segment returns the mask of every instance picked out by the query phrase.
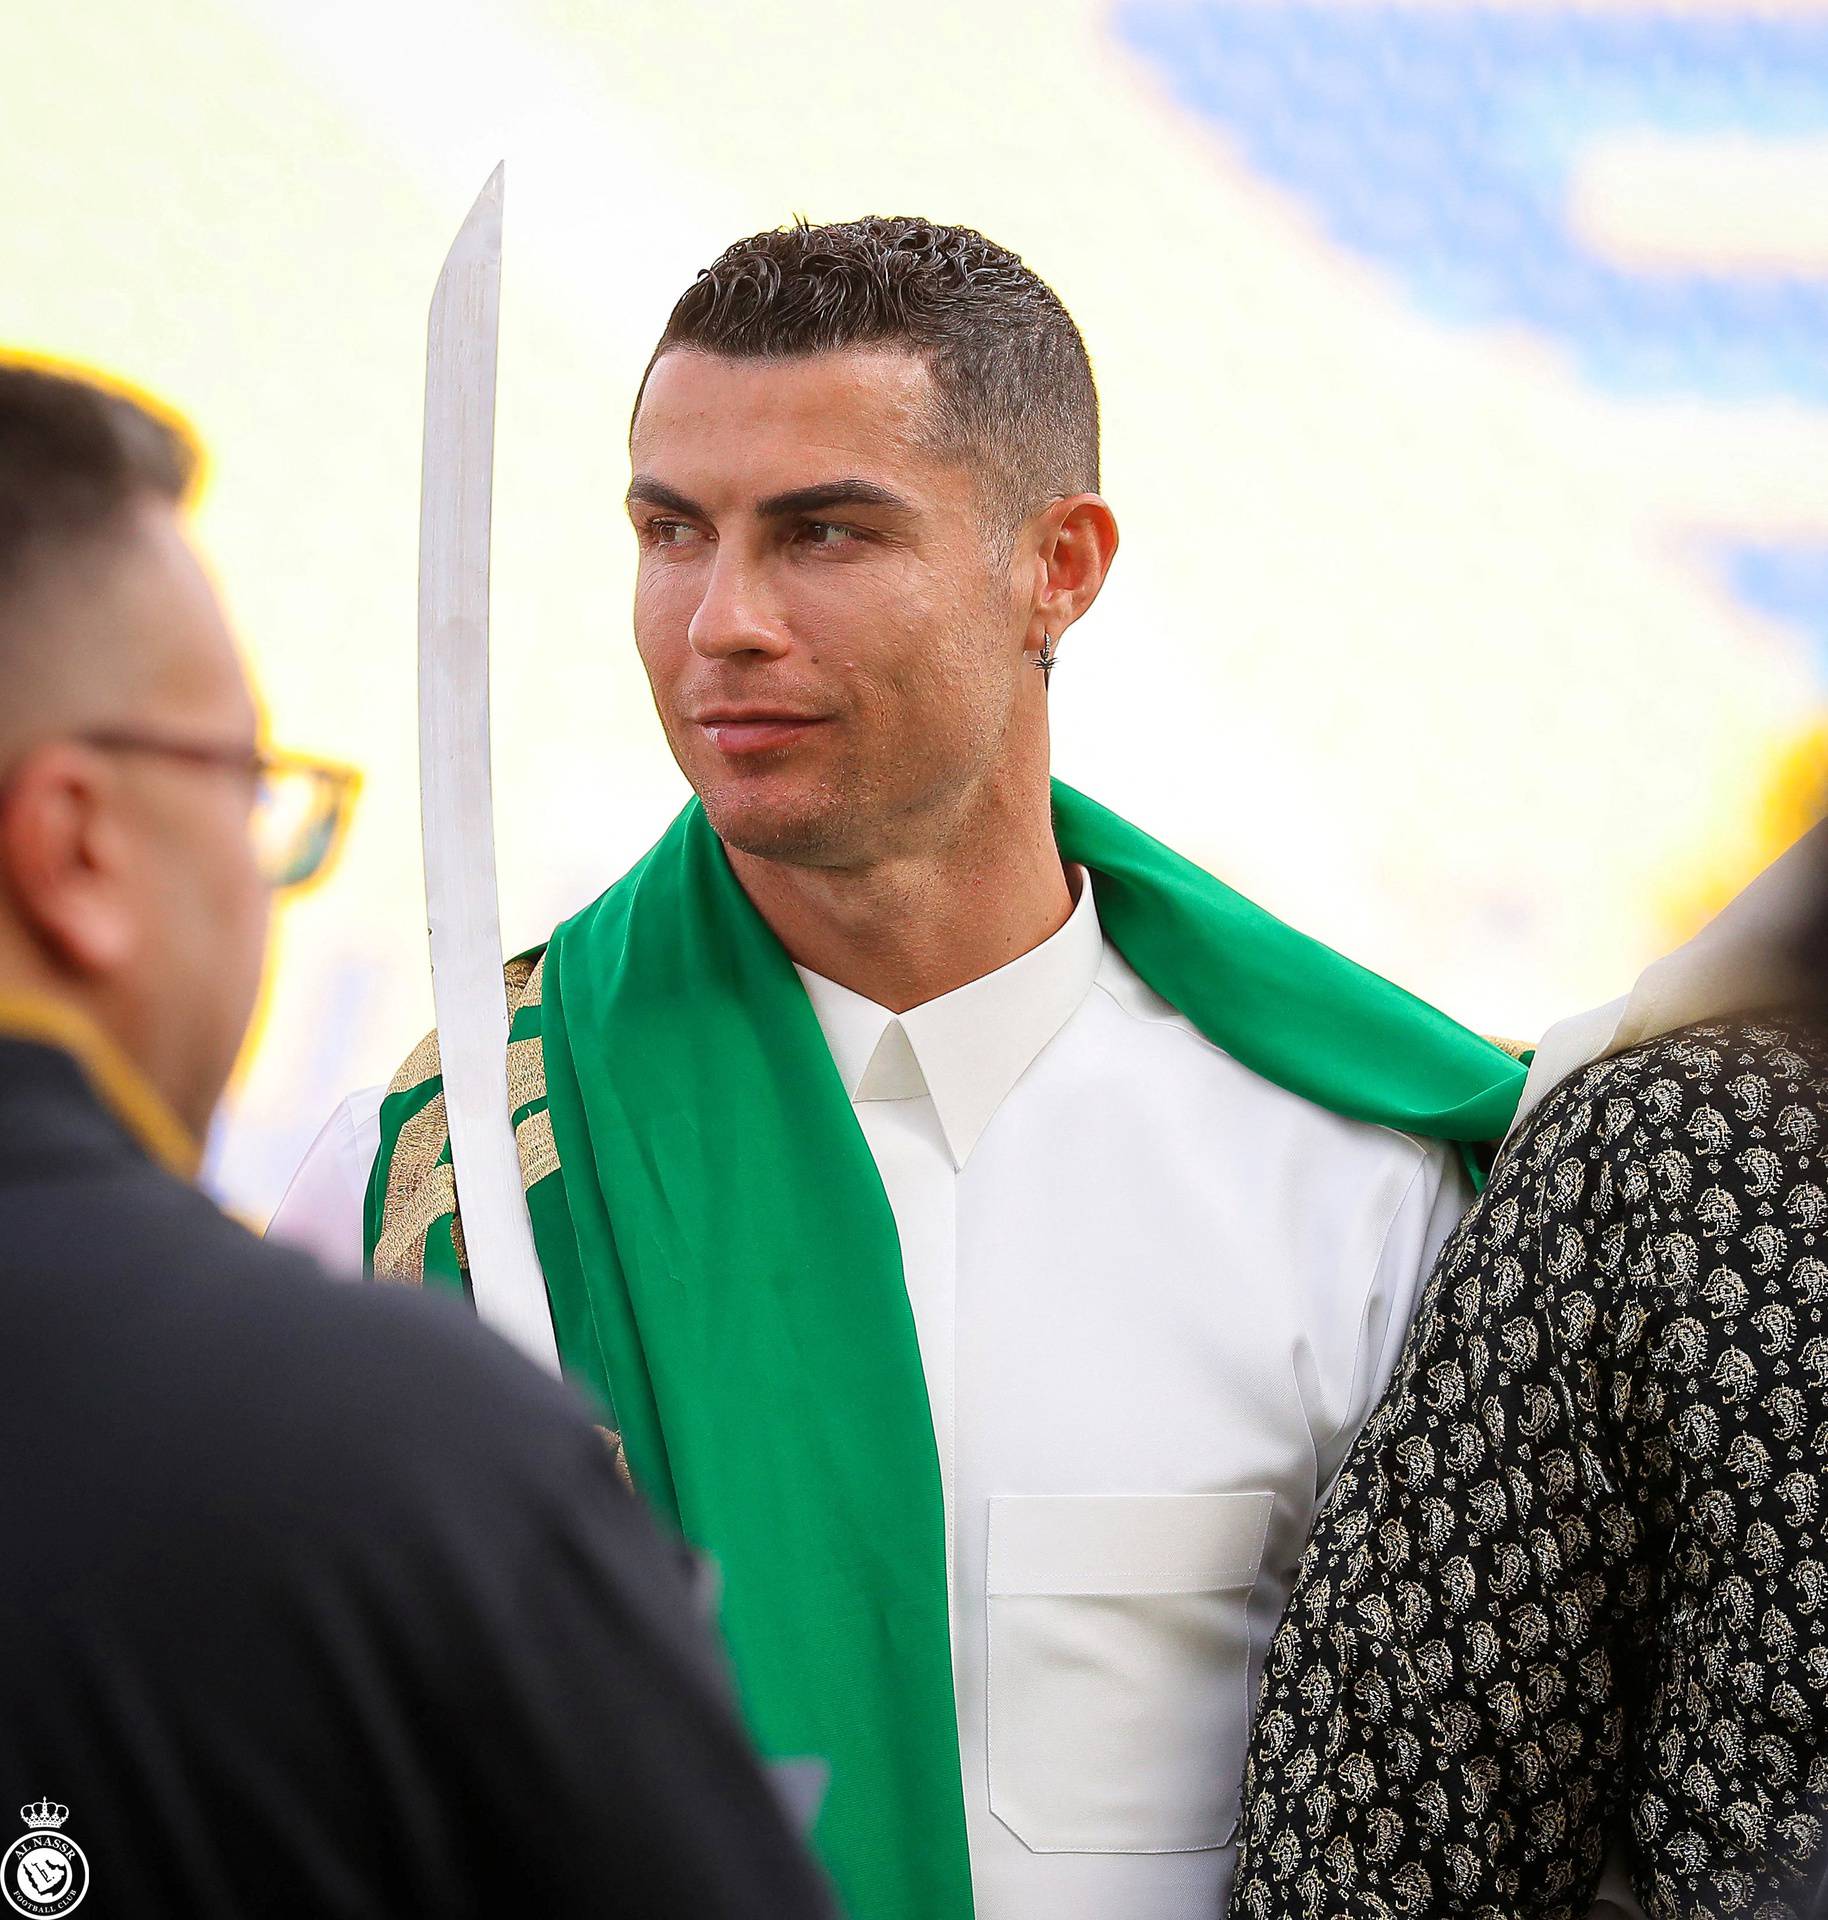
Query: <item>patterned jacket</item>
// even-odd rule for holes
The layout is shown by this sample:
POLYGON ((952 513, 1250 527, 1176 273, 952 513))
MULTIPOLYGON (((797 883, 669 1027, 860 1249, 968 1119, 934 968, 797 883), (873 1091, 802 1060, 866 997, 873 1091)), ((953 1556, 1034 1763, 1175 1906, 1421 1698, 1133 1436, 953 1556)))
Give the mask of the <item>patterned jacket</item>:
POLYGON ((1823 1826, 1828 1766, 1828 1038, 1775 1023, 1689 1030, 1578 1072, 1544 1104, 1502 1156, 1486 1193, 1442 1253, 1387 1397, 1362 1434, 1315 1534, 1267 1661, 1249 1768, 1232 1913, 1250 1920, 1400 1915, 1585 1920, 1610 1833, 1629 1829, 1638 1897, 1653 1920, 1828 1913, 1823 1826))

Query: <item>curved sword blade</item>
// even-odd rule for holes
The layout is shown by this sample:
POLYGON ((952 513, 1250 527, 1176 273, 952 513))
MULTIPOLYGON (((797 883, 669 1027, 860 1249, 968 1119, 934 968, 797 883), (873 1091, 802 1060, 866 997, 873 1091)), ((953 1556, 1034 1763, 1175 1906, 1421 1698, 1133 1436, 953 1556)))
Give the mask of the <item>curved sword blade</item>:
POLYGON ((435 1007, 451 1145, 474 1300, 479 1316, 549 1371, 560 1370, 546 1291, 528 1219, 509 1105, 506 1063, 508 1029, 493 836, 489 711, 489 561, 504 169, 497 166, 451 246, 431 302, 428 329, 419 585, 419 723, 424 866, 435 1007))

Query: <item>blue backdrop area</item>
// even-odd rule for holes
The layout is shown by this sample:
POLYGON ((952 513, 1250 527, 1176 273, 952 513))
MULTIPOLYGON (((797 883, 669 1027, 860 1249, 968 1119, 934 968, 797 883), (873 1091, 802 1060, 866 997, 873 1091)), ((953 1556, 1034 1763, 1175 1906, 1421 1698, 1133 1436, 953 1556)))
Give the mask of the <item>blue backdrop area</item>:
MULTIPOLYGON (((1311 204, 1336 242, 1391 271, 1425 310, 1452 325, 1519 323, 1566 345, 1589 381, 1618 396, 1694 395, 1725 404, 1783 397, 1828 407, 1828 274, 1814 270, 1749 274, 1716 267, 1631 268, 1586 246, 1569 219, 1569 176, 1581 151, 1598 137, 1639 129, 1672 137, 1735 134, 1765 139, 1828 137, 1828 19, 1744 13, 1594 12, 1586 9, 1254 4, 1252 0, 1120 0, 1114 30, 1155 66, 1177 99, 1231 135, 1254 168, 1311 204)), ((1728 578, 1753 609, 1809 629, 1828 650, 1828 543, 1723 545, 1728 578)))

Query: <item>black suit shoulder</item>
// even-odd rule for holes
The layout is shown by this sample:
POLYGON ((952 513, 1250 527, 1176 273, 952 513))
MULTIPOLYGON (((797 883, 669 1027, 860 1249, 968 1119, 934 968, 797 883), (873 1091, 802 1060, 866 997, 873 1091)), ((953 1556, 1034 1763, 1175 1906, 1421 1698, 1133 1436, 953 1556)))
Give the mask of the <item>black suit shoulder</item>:
POLYGON ((301 1255, 262 1242, 145 1160, 99 1110, 60 1087, 23 1117, 16 1085, 0 1081, 0 1538, 31 1545, 0 1560, 0 1807, 48 1796, 71 1807, 69 1831, 88 1853, 102 1910, 155 1914, 465 1915, 493 1910, 795 1916, 825 1909, 743 1740, 720 1668, 689 1595, 678 1545, 662 1537, 617 1479, 610 1450, 567 1388, 538 1374, 452 1300, 329 1280, 301 1255))
POLYGON ((0 1239, 12 1337, 0 1362, 6 1425, 27 1424, 36 1409, 79 1443, 65 1451, 63 1473, 80 1473, 87 1436, 106 1443, 112 1484, 153 1473, 164 1486, 180 1471, 194 1492, 266 1503, 280 1481, 291 1488, 291 1519, 336 1530, 365 1500, 385 1501, 390 1476, 409 1502, 462 1474, 498 1491, 575 1450, 582 1423, 572 1395, 538 1376, 482 1331, 458 1301, 330 1280, 305 1256, 259 1240, 198 1193, 142 1162, 124 1161, 30 1189, 11 1182, 0 1194, 0 1239), (52 1354, 76 1364, 44 1365, 52 1354))

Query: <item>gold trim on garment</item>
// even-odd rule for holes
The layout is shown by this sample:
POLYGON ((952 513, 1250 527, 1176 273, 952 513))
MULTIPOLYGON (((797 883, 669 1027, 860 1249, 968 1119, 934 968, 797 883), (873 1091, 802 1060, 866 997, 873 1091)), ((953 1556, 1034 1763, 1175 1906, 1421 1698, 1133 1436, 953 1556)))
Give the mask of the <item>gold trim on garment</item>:
MULTIPOLYGON (((450 1233, 454 1257, 461 1275, 467 1277, 469 1270, 467 1255, 467 1246, 463 1230, 460 1211, 456 1203, 454 1177, 451 1184, 450 1223, 450 1233)), ((452 1169, 448 1166, 441 1171, 451 1173, 452 1169)), ((423 1246, 420 1257, 423 1262, 423 1246)))
MULTIPOLYGON (((467 1272, 467 1258, 452 1166, 440 1162, 448 1140, 448 1119, 442 1090, 400 1128, 388 1170, 374 1269, 376 1278, 414 1284, 423 1283, 426 1236, 434 1225, 448 1214, 459 1268, 467 1272)), ((516 1127, 516 1143, 524 1190, 558 1171, 560 1164, 550 1116, 543 1106, 516 1127)), ((528 1037, 507 1044, 507 1080, 511 1112, 544 1101, 548 1093, 541 1039, 528 1037)), ((534 962, 521 957, 504 965, 504 982, 510 1021, 522 1007, 540 1004, 544 953, 534 962)), ((390 1082, 389 1094, 405 1093, 440 1073, 439 1042, 435 1030, 422 1039, 390 1082)))
POLYGON ((507 1048, 507 1070, 508 1104, 511 1113, 545 1098, 547 1090, 541 1037, 533 1036, 509 1041, 507 1048))
POLYGON ((441 1059, 437 1032, 434 1030, 426 1035, 412 1051, 391 1080, 387 1090, 389 1095, 404 1093, 441 1073, 441 1059))
POLYGON ((403 1195, 397 1208, 390 1202, 375 1250, 373 1268, 375 1279, 413 1285, 423 1285, 425 1240, 431 1228, 444 1215, 453 1216, 453 1245, 458 1244, 455 1231, 455 1188, 452 1167, 447 1163, 425 1170, 418 1184, 403 1195))
POLYGON ((632 1494, 635 1490, 625 1448, 619 1433, 607 1427, 599 1426, 597 1430, 611 1449, 615 1468, 621 1481, 632 1494))
POLYGON ((438 1164, 449 1132, 442 1090, 400 1127, 388 1169, 381 1230, 375 1250, 374 1266, 377 1277, 422 1282, 424 1238, 441 1211, 455 1211, 455 1189, 451 1166, 438 1164))
POLYGON ((528 1190, 561 1168, 549 1110, 543 1109, 527 1117, 515 1131, 524 1191, 528 1190))

